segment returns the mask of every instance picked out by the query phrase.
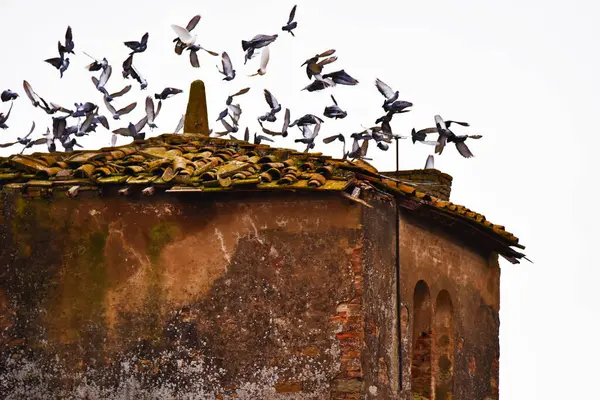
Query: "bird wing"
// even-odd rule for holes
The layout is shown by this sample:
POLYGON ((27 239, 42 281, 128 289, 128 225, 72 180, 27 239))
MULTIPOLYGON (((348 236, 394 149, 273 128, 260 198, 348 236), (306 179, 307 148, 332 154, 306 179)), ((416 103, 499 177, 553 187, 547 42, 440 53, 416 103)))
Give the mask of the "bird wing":
POLYGON ((60 138, 63 136, 66 126, 66 119, 62 118, 53 118, 53 137, 56 138, 60 138))
POLYGON ((198 58, 197 51, 192 51, 191 49, 190 54, 190 64, 195 68, 199 68, 200 66, 198 58))
POLYGON ((474 156, 473 155, 467 146, 464 142, 458 142, 456 143, 455 144, 456 148, 461 155, 462 156, 466 158, 470 158, 474 156))
POLYGON ((330 64, 336 61, 337 60, 337 56, 333 56, 324 59, 317 63, 316 65, 321 68, 326 65, 330 64))
POLYGON ((152 98, 148 95, 145 102, 145 110, 147 118, 147 120, 151 123, 155 122, 154 121, 155 116, 154 105, 152 98))
POLYGON ((479 139, 483 137, 482 135, 469 135, 468 137, 472 139, 479 139))
POLYGON ((154 116, 155 120, 157 118, 159 114, 162 107, 162 102, 163 101, 159 100, 154 116))
POLYGON ((269 46, 267 46, 262 50, 261 59, 261 64, 260 69, 264 72, 266 72, 266 68, 269 61, 270 55, 270 53, 269 46))
POLYGON ((103 98, 106 107, 108 110, 112 115, 117 114, 117 112, 115 108, 108 102, 106 97, 103 98))
POLYGON ((231 75, 233 71, 233 68, 231 60, 227 52, 223 52, 222 55, 222 59, 223 73, 227 75, 231 75))
POLYGON ((89 113, 83 122, 79 127, 78 130, 81 132, 87 132, 93 121, 95 116, 93 113, 89 113))
POLYGON ((197 25, 201 18, 201 16, 199 15, 195 15, 188 23, 186 27, 186 31, 191 32, 197 25))
POLYGON ((224 126, 228 133, 229 132, 233 132, 234 130, 234 129, 225 119, 221 119, 221 122, 223 126, 224 126))
MULTIPOLYGON (((322 139, 325 144, 328 144, 336 140, 336 139, 343 138, 343 135, 339 134, 322 139)), ((343 141, 345 140, 341 139, 339 139, 343 141)))
POLYGON ((330 49, 326 51, 321 53, 316 56, 318 58, 327 57, 332 55, 337 51, 334 49, 330 49))
POLYGON ((287 24, 289 24, 294 20, 295 16, 296 8, 298 6, 294 5, 289 15, 289 18, 287 24))
POLYGON ((134 102, 121 109, 116 112, 119 116, 124 115, 129 113, 137 106, 137 102, 134 102))
POLYGON ((32 126, 29 132, 24 138, 25 139, 29 137, 33 132, 35 128, 35 121, 33 121, 32 126))
POLYGON ((23 82, 23 87, 26 94, 33 104, 39 102, 39 97, 33 90, 30 84, 25 80, 23 82))
POLYGON ((118 92, 111 94, 111 97, 115 98, 116 97, 120 97, 125 94, 129 92, 132 87, 132 85, 128 85, 123 88, 123 89, 118 92))
POLYGON ((109 65, 104 69, 100 76, 99 81, 99 85, 103 88, 106 84, 112 73, 112 67, 109 65))
POLYGON ((146 116, 145 115, 142 119, 135 124, 135 131, 139 133, 144 127, 147 123, 147 121, 148 121, 146 116))
POLYGON ((434 167, 434 157, 433 155, 429 155, 426 161, 425 168, 423 169, 433 169, 434 167))
POLYGON ((66 42, 68 42, 72 41, 72 30, 70 26, 68 26, 65 36, 66 42))
POLYGON ((97 118, 101 125, 106 129, 110 129, 108 121, 106 117, 101 115, 98 115, 97 118))
POLYGON ((379 79, 377 77, 375 84, 380 93, 387 99, 392 98, 395 94, 391 87, 379 79))
POLYGON ((146 45, 148 41, 149 35, 149 34, 147 31, 142 37, 141 42, 139 42, 143 45, 146 45))
POLYGON ((99 81, 96 77, 92 76, 91 79, 95 87, 98 88, 99 86, 99 81))
POLYGON ((127 41, 123 43, 125 45, 132 50, 135 50, 140 44, 139 42, 135 41, 127 41))
POLYGON ((437 143, 438 143, 435 148, 435 153, 441 155, 445 146, 447 139, 447 137, 443 135, 439 135, 438 138, 437 143))
POLYGON ((182 42, 186 44, 190 44, 193 43, 195 37, 191 35, 189 31, 186 29, 178 25, 172 24, 171 26, 174 31, 178 37, 182 42))
POLYGON ((337 107, 338 105, 338 104, 333 95, 331 95, 332 100, 337 107))
POLYGON ((180 119, 175 130, 175 133, 179 133, 179 132, 183 127, 184 126, 185 114, 183 114, 180 119))
POLYGON ((449 121, 445 121, 445 123, 446 127, 450 127, 452 123, 467 127, 471 126, 468 124, 470 123, 464 122, 455 121, 451 120, 447 120, 449 121))
POLYGON ((244 133, 244 141, 249 142, 250 138, 249 128, 247 126, 244 133))
POLYGON ((431 127, 433 128, 425 128, 420 130, 416 132, 417 136, 419 134, 427 134, 436 133, 438 132, 437 128, 431 127))
MULTIPOLYGON (((117 141, 117 137, 115 133, 113 133, 113 135, 111 137, 111 147, 114 147, 115 146, 117 141)), ((128 129, 126 128, 121 128, 124 129, 128 129)))
POLYGON ((271 109, 275 109, 279 107, 279 104, 274 96, 266 89, 264 89, 264 93, 265 99, 271 109))
POLYGON ((128 128, 120 128, 113 131, 113 136, 111 139, 111 144, 113 147, 116 143, 116 136, 114 135, 130 136, 130 133, 128 128))
POLYGON ((287 107, 285 113, 284 117, 284 121, 282 129, 282 135, 287 136, 287 130, 289 126, 290 120, 290 111, 287 107))
POLYGON ((46 59, 45 61, 53 66, 58 69, 61 67, 63 59, 59 57, 60 58, 54 58, 46 59))
POLYGON ((233 97, 245 94, 246 93, 250 90, 250 87, 248 87, 240 90, 236 93, 230 96, 231 97, 233 97))

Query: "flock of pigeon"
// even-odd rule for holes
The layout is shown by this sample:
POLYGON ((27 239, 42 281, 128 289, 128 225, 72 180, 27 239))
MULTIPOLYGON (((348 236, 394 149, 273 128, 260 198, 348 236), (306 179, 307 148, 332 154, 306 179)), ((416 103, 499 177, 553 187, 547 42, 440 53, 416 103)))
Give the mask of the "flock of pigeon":
MULTIPOLYGON (((94 61, 86 67, 91 72, 99 72, 98 76, 90 77, 94 86, 103 96, 103 103, 108 115, 101 111, 100 106, 91 102, 75 103, 73 108, 66 108, 46 100, 36 93, 27 81, 23 80, 23 90, 35 108, 40 108, 52 117, 52 128, 39 138, 30 138, 35 128, 35 121, 28 134, 12 142, 0 144, 0 148, 19 144, 23 146, 21 153, 26 149, 39 145, 46 145, 49 152, 55 152, 57 140, 66 152, 72 151, 78 144, 76 138, 95 132, 99 124, 110 131, 109 118, 119 121, 137 107, 136 101, 117 110, 113 105, 113 100, 129 93, 133 85, 128 85, 112 94, 107 88, 113 69, 106 58, 100 60, 82 52, 94 61)), ((323 142, 327 144, 338 140, 343 142, 343 159, 366 159, 369 142, 373 141, 379 149, 386 151, 392 141, 408 137, 393 134, 390 123, 394 115, 409 112, 413 103, 399 99, 399 92, 394 90, 380 79, 375 79, 375 86, 385 99, 382 106, 385 114, 375 121, 375 125, 360 132, 351 134, 352 148, 346 152, 346 137, 340 134, 324 138, 323 142)), ((277 122, 277 114, 282 111, 282 106, 269 90, 264 89, 264 96, 269 109, 257 118, 264 135, 254 134, 253 141, 257 145, 264 141, 273 142, 272 136, 287 137, 289 129, 295 126, 300 130, 302 137, 294 141, 306 145, 306 151, 313 149, 324 120, 317 115, 307 114, 291 121, 289 108, 285 109, 281 129, 269 130, 264 124, 277 122)), ((474 156, 465 143, 467 139, 479 139, 482 135, 457 135, 450 128, 452 124, 468 127, 468 123, 441 119, 437 114, 434 119, 435 126, 411 131, 412 142, 435 146, 435 154, 441 154, 447 143, 454 143, 460 155, 468 159, 474 156), (437 134, 437 141, 427 140, 429 134, 437 134)), ((309 92, 320 91, 338 85, 356 85, 360 83, 343 69, 324 74, 324 68, 337 60, 334 49, 330 49, 307 59, 300 67, 305 67, 310 84, 302 89, 309 92)), ((163 91, 145 99, 145 116, 137 123, 129 122, 127 126, 112 130, 111 144, 115 146, 118 135, 139 139, 145 139, 144 127, 156 128, 155 121, 161 110, 162 102, 183 91, 167 86, 163 91)), ((197 42, 197 35, 192 33, 202 17, 196 14, 186 26, 170 25, 176 35, 174 52, 179 55, 188 50, 191 67, 200 68, 198 53, 201 49, 214 57, 220 54, 204 48, 197 42)), ((260 67, 252 76, 266 74, 270 56, 269 45, 278 39, 278 34, 269 35, 259 34, 248 40, 242 40, 242 49, 245 53, 244 63, 260 54, 260 67)), ((232 135, 239 131, 239 125, 242 109, 233 99, 250 91, 249 87, 228 96, 224 109, 217 118, 224 130, 216 132, 211 129, 210 135, 216 137, 228 135, 233 139, 238 139, 232 135)), ((139 41, 128 41, 123 43, 132 51, 122 65, 122 77, 138 81, 141 91, 147 88, 148 82, 134 65, 134 55, 142 53, 147 49, 149 34, 145 33, 139 41)), ((66 31, 64 46, 59 40, 58 45, 59 56, 44 60, 59 71, 61 79, 70 66, 69 54, 76 55, 71 26, 66 31)), ((13 107, 13 102, 20 96, 8 88, 0 94, 1 103, 11 102, 8 111, 0 114, 0 128, 5 130, 13 107)), ((221 52, 221 73, 225 81, 233 81, 237 75, 227 52, 221 52)), ((331 95, 332 105, 325 107, 323 116, 330 119, 343 119, 348 115, 331 95)), ((295 20, 296 5, 291 10, 287 23, 280 29, 293 35, 298 24, 295 20)), ((433 168, 433 156, 429 155, 425 168, 433 168)), ((246 126, 243 140, 250 142, 250 132, 246 126)), ((180 132, 183 127, 183 115, 174 133, 180 132)))

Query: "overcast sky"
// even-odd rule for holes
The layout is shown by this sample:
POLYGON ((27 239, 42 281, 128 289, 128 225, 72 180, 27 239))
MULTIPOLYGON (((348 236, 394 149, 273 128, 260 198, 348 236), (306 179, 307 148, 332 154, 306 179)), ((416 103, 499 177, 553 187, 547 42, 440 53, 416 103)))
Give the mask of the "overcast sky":
MULTIPOLYGON (((138 107, 120 122, 110 119, 111 131, 142 118, 144 97, 171 85, 186 92, 165 101, 153 135, 172 132, 185 108, 190 82, 202 78, 207 85, 209 118, 214 122, 228 95, 250 84, 251 91, 239 99, 243 112, 240 125, 257 131, 256 117, 268 110, 261 91, 267 87, 296 118, 306 113, 322 114, 332 93, 349 116, 343 120, 326 120, 320 136, 357 132, 381 115, 383 98, 373 85, 376 76, 400 92, 400 98, 415 103, 411 112, 393 117, 392 126, 396 133, 408 134, 411 128, 431 127, 434 115, 470 122, 471 127, 455 131, 483 135, 482 140, 466 142, 476 158, 464 160, 451 145, 435 160, 437 168, 454 176, 451 200, 482 213, 492 222, 502 224, 527 246, 526 254, 535 262, 514 266, 502 260, 500 399, 541 399, 590 398, 600 353, 596 338, 600 317, 597 289, 600 263, 595 255, 600 219, 595 202, 599 180, 592 150, 597 148, 598 126, 591 121, 600 108, 599 3, 591 1, 439 1, 384 1, 352 2, 298 1, 296 38, 281 30, 294 3, 285 1, 179 1, 152 3, 145 1, 62 2, 1 0, 0 5, 0 35, 3 39, 0 67, 0 90, 9 88, 21 94, 8 121, 9 129, 0 132, 2 143, 26 134, 35 119, 38 138, 51 123, 49 116, 31 106, 21 87, 25 78, 44 99, 69 107, 75 102, 91 101, 102 106, 102 98, 92 85, 86 66, 90 61, 82 50, 98 58, 106 57, 115 68, 107 89, 117 91, 127 83, 135 85, 130 93, 114 103, 120 107, 139 100, 138 107), (187 54, 178 57, 173 51, 171 23, 184 26, 195 13, 203 16, 195 31, 204 48, 229 53, 239 76, 231 82, 223 82, 215 66, 221 59, 200 52, 201 69, 191 68, 187 54), (344 69, 361 82, 356 86, 340 86, 319 92, 300 91, 309 81, 301 65, 306 58, 332 47, 339 59, 325 71, 344 69), (271 59, 265 76, 245 77, 259 68, 260 56, 243 65, 242 41, 259 33, 280 35, 270 47, 271 59), (150 34, 148 51, 134 57, 134 63, 149 82, 148 90, 140 92, 138 83, 121 78, 121 65, 129 51, 121 42, 140 39, 146 31, 150 34), (76 53, 64 78, 43 59, 57 56, 56 46, 70 23, 73 30, 76 53)), ((423 145, 402 141, 400 166, 404 169, 422 168, 431 149, 423 145)), ((395 151, 382 152, 371 146, 372 163, 380 170, 393 170, 395 151)), ((81 141, 87 149, 109 145, 111 133, 100 128, 97 133, 81 141)), ((323 145, 319 139, 315 150, 341 157, 341 147, 323 145)), ((292 136, 275 143, 290 148, 300 133, 294 128, 292 136)), ((16 146, 0 152, 5 156, 21 150, 16 146)), ((0 102, 0 112, 6 112, 9 104, 0 102)), ((281 118, 268 128, 278 130, 281 118)))

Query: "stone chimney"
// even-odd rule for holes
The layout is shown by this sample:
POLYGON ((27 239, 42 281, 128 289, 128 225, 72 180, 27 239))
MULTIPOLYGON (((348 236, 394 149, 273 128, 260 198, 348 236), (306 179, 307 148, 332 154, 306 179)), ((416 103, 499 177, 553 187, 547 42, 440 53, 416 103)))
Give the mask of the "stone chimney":
POLYGON ((406 184, 413 186, 418 190, 422 192, 446 201, 449 201, 451 189, 452 181, 453 178, 449 175, 435 169, 420 169, 416 170, 408 170, 385 172, 381 172, 382 175, 388 176, 399 180, 406 184))
POLYGON ((184 123, 184 128, 183 133, 193 133, 205 136, 209 136, 208 120, 206 95, 204 82, 201 80, 195 80, 190 87, 189 98, 184 123))

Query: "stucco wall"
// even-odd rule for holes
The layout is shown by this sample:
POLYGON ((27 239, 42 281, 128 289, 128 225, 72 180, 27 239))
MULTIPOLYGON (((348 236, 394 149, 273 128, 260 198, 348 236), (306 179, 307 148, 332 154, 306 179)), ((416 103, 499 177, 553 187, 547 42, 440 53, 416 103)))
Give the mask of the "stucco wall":
MULTIPOLYGON (((53 199, 27 199, 16 193, 3 192, 0 261, 0 392, 10 398, 62 396, 88 398, 225 398, 252 399, 356 398, 367 391, 362 374, 379 386, 368 366, 374 362, 362 352, 366 323, 392 317, 381 330, 381 346, 378 339, 366 341, 389 370, 387 380, 393 381, 394 368, 392 364, 393 311, 364 311, 364 292, 374 301, 378 284, 392 296, 394 281, 386 274, 364 278, 375 267, 390 263, 390 256, 375 256, 375 238, 363 241, 362 207, 336 194, 240 194, 224 196, 158 195, 135 199, 84 192, 72 199, 56 194, 53 199)), ((380 213, 368 218, 375 225, 389 216, 380 213)), ((393 300, 377 302, 378 307, 389 307, 393 300)), ((383 383, 379 393, 387 393, 383 383)))
POLYGON ((437 392, 436 399, 473 400, 498 398, 499 321, 500 287, 500 271, 496 255, 479 252, 465 243, 436 230, 432 225, 412 218, 407 211, 400 216, 400 243, 402 318, 403 399, 419 398, 414 392, 411 397, 411 386, 416 376, 416 385, 422 384, 417 375, 427 375, 426 363, 430 362, 429 399, 437 392), (429 300, 421 301, 420 289, 415 293, 417 283, 423 280, 429 293, 429 300), (416 344, 417 357, 413 358, 413 351, 416 344), (414 301, 416 296, 418 302, 416 311, 414 301))

